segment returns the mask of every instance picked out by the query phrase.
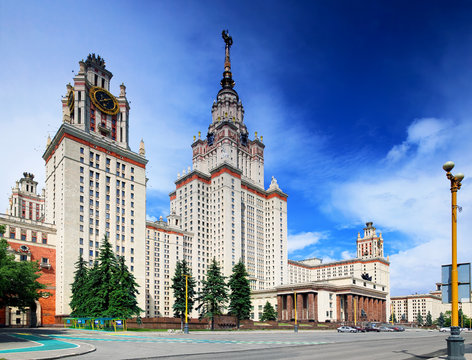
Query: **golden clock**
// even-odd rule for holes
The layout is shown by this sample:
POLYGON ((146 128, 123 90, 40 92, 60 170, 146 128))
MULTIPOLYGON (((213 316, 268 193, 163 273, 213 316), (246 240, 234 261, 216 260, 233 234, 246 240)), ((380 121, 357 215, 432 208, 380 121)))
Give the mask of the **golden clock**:
POLYGON ((112 115, 116 115, 119 111, 119 106, 117 101, 115 97, 111 93, 104 89, 99 87, 92 87, 89 92, 92 103, 102 112, 106 114, 112 115))

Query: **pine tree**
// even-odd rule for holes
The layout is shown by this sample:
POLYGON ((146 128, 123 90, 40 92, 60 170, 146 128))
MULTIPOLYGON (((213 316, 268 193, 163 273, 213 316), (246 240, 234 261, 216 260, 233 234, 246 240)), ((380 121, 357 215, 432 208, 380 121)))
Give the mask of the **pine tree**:
POLYGON ((426 317, 426 326, 431 326, 432 324, 432 316, 429 310, 426 317))
POLYGON ((116 258, 112 250, 111 245, 106 235, 100 248, 100 254, 98 260, 95 261, 93 267, 89 270, 87 282, 85 287, 88 295, 85 306, 87 314, 87 316, 98 317, 109 316, 110 301, 111 295, 114 289, 114 285, 112 281, 113 274, 117 266, 116 258))
POLYGON ((229 279, 228 284, 230 291, 229 300, 230 298, 229 311, 230 314, 237 317, 237 326, 239 329, 240 320, 249 319, 251 310, 252 308, 250 295, 251 295, 250 283, 249 283, 247 271, 243 262, 239 261, 233 268, 232 274, 229 279))
POLYGON ((84 287, 85 289, 86 297, 84 305, 84 312, 81 316, 92 317, 100 317, 104 316, 103 312, 104 310, 103 299, 97 295, 97 290, 101 285, 101 277, 99 271, 99 264, 97 260, 95 260, 94 264, 88 271, 88 275, 87 280, 84 287))
POLYGON ((72 297, 69 305, 70 305, 72 311, 70 315, 76 317, 87 316, 87 310, 85 307, 89 295, 87 291, 88 270, 85 262, 81 254, 79 258, 75 265, 76 269, 74 276, 74 281, 71 285, 72 289, 72 297))
POLYGON ((389 322, 392 322, 392 317, 393 319, 393 323, 397 323, 397 321, 395 313, 394 313, 390 315, 389 322))
POLYGON ((437 323, 440 328, 444 327, 445 322, 445 318, 443 313, 441 312, 437 320, 437 323))
POLYGON ((109 316, 108 311, 110 307, 111 294, 114 290, 114 285, 112 281, 114 271, 117 266, 116 257, 112 250, 112 247, 106 235, 100 248, 98 271, 98 276, 100 280, 100 284, 96 290, 96 296, 100 299, 97 301, 98 307, 94 310, 98 312, 100 316, 109 316))
POLYGON ((207 272, 206 278, 202 282, 203 286, 198 298, 199 305, 196 310, 200 310, 200 316, 211 318, 211 329, 214 330, 214 315, 221 315, 227 296, 227 288, 225 282, 224 277, 221 273, 219 265, 215 258, 214 258, 207 272))
POLYGON ((419 310, 416 318, 417 322, 417 323, 419 326, 423 325, 423 319, 421 314, 419 310))
POLYGON ((181 261, 177 261, 176 265, 175 274, 172 280, 172 287, 174 294, 174 303, 173 308, 175 317, 180 317, 182 325, 185 315, 186 286, 186 276, 183 275, 188 275, 187 286, 187 315, 191 312, 193 308, 195 300, 195 280, 191 275, 191 271, 185 259, 181 261))
POLYGON ((270 301, 267 301, 263 309, 263 313, 260 319, 262 321, 273 321, 277 320, 277 313, 276 313, 274 308, 271 303, 268 302, 270 301))
POLYGON ((113 271, 112 280, 112 289, 110 296, 109 308, 106 312, 107 315, 111 317, 118 317, 129 318, 133 316, 138 316, 143 310, 138 307, 136 296, 139 293, 137 289, 139 286, 136 282, 133 274, 129 271, 127 266, 126 266, 124 257, 120 256, 113 271))

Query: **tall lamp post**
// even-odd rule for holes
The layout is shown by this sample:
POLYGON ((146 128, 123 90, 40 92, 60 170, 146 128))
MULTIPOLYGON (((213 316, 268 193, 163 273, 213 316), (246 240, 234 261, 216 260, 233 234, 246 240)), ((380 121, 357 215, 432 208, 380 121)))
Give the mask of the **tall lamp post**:
POLYGON ((461 182, 465 174, 459 173, 454 176, 451 172, 455 165, 452 161, 448 161, 443 165, 443 169, 446 171, 446 175, 451 184, 452 206, 452 257, 451 280, 451 286, 452 304, 451 308, 452 312, 451 317, 451 334, 447 339, 447 351, 449 360, 465 360, 464 353, 464 340, 460 335, 460 329, 458 321, 458 282, 457 259, 457 193, 461 186, 461 182))
POLYGON ((295 312, 295 317, 294 332, 297 333, 298 333, 298 329, 297 316, 297 294, 295 290, 294 295, 295 312))
POLYGON ((184 273, 185 279, 185 291, 185 320, 184 329, 184 333, 187 334, 189 333, 188 320, 188 279, 189 275, 185 275, 184 273))

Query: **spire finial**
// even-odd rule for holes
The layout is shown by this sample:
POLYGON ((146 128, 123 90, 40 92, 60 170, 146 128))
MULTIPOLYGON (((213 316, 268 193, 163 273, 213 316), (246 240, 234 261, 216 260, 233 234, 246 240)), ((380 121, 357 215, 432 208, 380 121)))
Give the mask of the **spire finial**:
POLYGON ((234 82, 232 78, 231 68, 230 53, 230 47, 232 46, 233 42, 232 37, 229 35, 228 30, 223 30, 222 33, 222 37, 225 42, 225 57, 224 68, 223 79, 221 80, 221 84, 223 88, 230 88, 232 89, 235 83, 234 82))
POLYGON ((139 147, 139 153, 141 156, 145 156, 145 147, 143 139, 141 139, 139 147))

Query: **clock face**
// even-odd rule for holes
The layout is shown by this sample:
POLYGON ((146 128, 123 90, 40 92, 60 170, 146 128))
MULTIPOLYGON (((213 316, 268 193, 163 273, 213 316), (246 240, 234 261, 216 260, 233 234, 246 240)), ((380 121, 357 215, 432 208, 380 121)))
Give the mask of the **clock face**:
POLYGON ((75 91, 71 90, 68 95, 67 105, 71 113, 73 112, 74 108, 74 92, 75 91))
POLYGON ((111 115, 115 115, 119 112, 119 108, 118 103, 116 99, 112 94, 105 90, 101 88, 97 87, 92 87, 90 90, 90 97, 94 105, 101 111, 107 114, 111 115))

